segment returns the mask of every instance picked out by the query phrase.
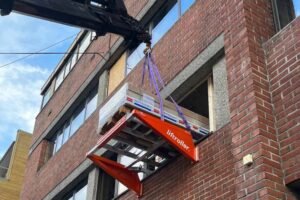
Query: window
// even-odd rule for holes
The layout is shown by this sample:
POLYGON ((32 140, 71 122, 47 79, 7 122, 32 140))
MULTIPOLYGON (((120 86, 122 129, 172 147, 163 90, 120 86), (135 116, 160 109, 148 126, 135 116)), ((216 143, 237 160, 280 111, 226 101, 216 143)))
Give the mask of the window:
POLYGON ((52 93, 52 88, 50 85, 49 87, 44 94, 42 103, 42 107, 44 107, 47 103, 51 97, 53 92, 52 93))
POLYGON ((92 96, 87 103, 86 107, 86 111, 85 118, 86 119, 94 112, 97 106, 98 94, 97 92, 94 96, 93 94, 92 96))
POLYGON ((61 148, 63 140, 63 133, 61 129, 59 132, 60 133, 58 133, 55 141, 55 145, 54 152, 56 152, 61 148))
POLYGON ((58 129, 57 133, 52 139, 54 142, 53 154, 54 154, 60 149, 62 145, 66 143, 71 136, 76 132, 88 117, 95 111, 97 107, 98 93, 98 87, 95 87, 90 93, 87 98, 82 101, 77 108, 70 118, 65 121, 62 126, 58 129))
POLYGON ((62 68, 58 75, 57 76, 55 84, 55 90, 57 90, 57 89, 61 84, 63 82, 64 76, 64 69, 66 68, 62 68))
MULTIPOLYGON (((56 91, 71 70, 75 65, 82 54, 77 55, 79 54, 77 53, 84 53, 87 48, 91 42, 92 40, 92 34, 91 32, 87 32, 86 34, 79 45, 77 45, 73 51, 74 52, 70 52, 71 56, 70 55, 68 59, 67 57, 65 64, 64 65, 56 77, 56 79, 50 84, 54 84, 54 90, 56 91)), ((42 104, 42 108, 45 106, 53 94, 52 87, 50 86, 48 90, 44 93, 43 98, 42 104)))
POLYGON ((288 24, 294 19, 296 15, 295 14, 294 3, 295 5, 297 10, 297 15, 299 15, 299 3, 300 5, 299 1, 294 0, 272 0, 272 4, 274 13, 274 18, 275 24, 277 31, 281 30, 283 28, 288 24))
POLYGON ((78 184, 80 185, 76 187, 78 188, 73 189, 65 198, 62 199, 67 200, 86 200, 87 198, 87 183, 80 183, 82 184, 78 184))
POLYGON ((81 53, 85 52, 85 51, 91 42, 91 32, 88 32, 85 36, 84 38, 81 42, 79 46, 79 56, 83 55, 81 53))
POLYGON ((74 200, 85 200, 87 196, 87 185, 84 186, 84 187, 79 190, 80 191, 75 192, 74 196, 74 200))
POLYGON ((74 117, 71 122, 71 130, 70 135, 73 135, 82 124, 83 124, 84 120, 84 107, 79 107, 77 111, 75 113, 74 117))
POLYGON ((68 123, 66 123, 64 127, 63 134, 63 138, 62 145, 68 140, 70 133, 70 124, 68 123))
POLYGON ((153 45, 157 43, 168 31, 176 22, 179 18, 178 11, 178 3, 177 3, 171 8, 172 9, 165 14, 165 15, 159 22, 152 31, 152 41, 153 45))
MULTIPOLYGON (((150 24, 151 27, 154 27, 152 31, 152 45, 155 45, 170 29, 177 21, 190 7, 195 1, 196 0, 176 0, 178 1, 172 0, 174 1, 168 1, 171 3, 169 3, 163 8, 161 8, 159 13, 154 18, 150 24)), ((140 44, 135 50, 131 52, 127 59, 127 65, 126 74, 129 74, 134 67, 141 61, 144 56, 143 50, 145 49, 145 44, 140 44)))
POLYGON ((71 63, 71 69, 74 67, 77 61, 77 55, 78 57, 77 50, 76 48, 75 52, 77 52, 70 57, 71 63))
POLYGON ((205 82, 198 86, 189 93, 186 94, 180 101, 179 105, 198 114, 203 116, 209 118, 208 91, 208 81, 205 81, 205 82))
POLYGON ((65 73, 64 77, 66 77, 69 73, 71 69, 71 60, 70 60, 66 63, 65 68, 65 73))

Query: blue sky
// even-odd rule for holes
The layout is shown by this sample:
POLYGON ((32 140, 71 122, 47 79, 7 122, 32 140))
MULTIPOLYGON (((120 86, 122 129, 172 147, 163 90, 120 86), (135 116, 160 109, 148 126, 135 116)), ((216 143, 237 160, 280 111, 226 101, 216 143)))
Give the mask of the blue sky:
MULTIPOLYGON (((15 139, 17 130, 21 129, 32 133, 36 115, 39 111, 41 103, 40 89, 63 55, 37 55, 0 69, 0 159, 9 146, 15 139)), ((64 39, 79 32, 79 28, 74 28, 21 15, 15 14, 11 14, 10 16, 0 17, 0 27, 4 27, 0 32, 0 52, 34 52, 44 48, 64 39)), ((53 52, 65 52, 73 41, 75 37, 47 50, 53 52)), ((11 55, 0 55, 0 66, 10 62, 23 56, 11 55)))

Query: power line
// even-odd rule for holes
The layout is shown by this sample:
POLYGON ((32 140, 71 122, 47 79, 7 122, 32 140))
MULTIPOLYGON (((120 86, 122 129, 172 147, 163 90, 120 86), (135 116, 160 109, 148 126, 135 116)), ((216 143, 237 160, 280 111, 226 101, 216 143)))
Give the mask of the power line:
POLYGON ((101 53, 97 52, 9 52, 11 53, 5 52, 0 52, 0 55, 67 55, 72 54, 72 55, 76 54, 83 55, 98 55, 104 59, 105 60, 107 60, 101 53))
MULTIPOLYGON (((65 41, 70 39, 77 35, 78 34, 73 34, 75 35, 72 35, 68 37, 67 37, 64 39, 55 43, 54 43, 51 45, 45 48, 39 50, 39 51, 32 53, 29 54, 27 53, 20 53, 24 55, 24 54, 28 54, 28 55, 25 56, 12 61, 1 66, 0 67, 1 68, 3 68, 10 65, 25 59, 34 55, 37 54, 41 53, 41 52, 46 50, 63 42, 65 42, 65 41)), ((4 55, 7 54, 13 54, 11 53, 0 53, 4 55)), ((14 54, 16 54, 15 52, 14 54)))

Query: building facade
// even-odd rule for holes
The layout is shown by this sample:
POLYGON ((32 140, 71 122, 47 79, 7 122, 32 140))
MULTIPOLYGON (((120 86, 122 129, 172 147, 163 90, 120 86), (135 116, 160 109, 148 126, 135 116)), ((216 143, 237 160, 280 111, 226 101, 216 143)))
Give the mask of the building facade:
POLYGON ((30 146, 31 142, 31 137, 32 135, 21 130, 18 130, 16 141, 12 143, 9 148, 1 159, 0 162, 0 200, 16 200, 20 199, 20 195, 23 184, 26 164, 30 146))
MULTIPOLYGON (((150 0, 125 0, 129 13, 148 27, 152 35, 153 56, 167 86, 160 91, 164 99, 171 95, 181 106, 208 118, 211 133, 209 137, 198 144, 200 161, 194 165, 181 155, 143 181, 144 191, 143 199, 265 199, 299 199, 300 183, 300 110, 300 17, 296 18, 293 4, 297 1, 285 0, 218 0, 170 0, 166 1, 150 0), (253 162, 249 165, 243 164, 243 160, 248 156, 253 157, 253 162)), ((137 199, 135 192, 122 190, 120 184, 94 165, 86 158, 86 154, 97 142, 100 137, 98 133, 99 108, 113 95, 117 88, 127 82, 137 85, 141 84, 144 45, 128 49, 128 43, 121 37, 111 34, 96 38, 92 32, 82 31, 68 50, 72 53, 65 56, 42 88, 43 100, 41 110, 37 117, 25 177, 25 182, 21 195, 22 200, 57 199, 137 199)), ((154 93, 151 86, 146 83, 143 90, 154 93)))

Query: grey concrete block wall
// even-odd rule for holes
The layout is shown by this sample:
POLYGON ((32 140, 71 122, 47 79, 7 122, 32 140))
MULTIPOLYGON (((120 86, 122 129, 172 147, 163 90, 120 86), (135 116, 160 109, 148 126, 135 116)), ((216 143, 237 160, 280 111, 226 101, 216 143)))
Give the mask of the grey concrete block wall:
POLYGON ((228 87, 227 78, 226 65, 225 58, 223 58, 217 62, 213 67, 213 76, 214 92, 213 90, 214 98, 214 110, 215 114, 216 128, 217 130, 221 128, 230 121, 229 101, 228 94, 228 87))

